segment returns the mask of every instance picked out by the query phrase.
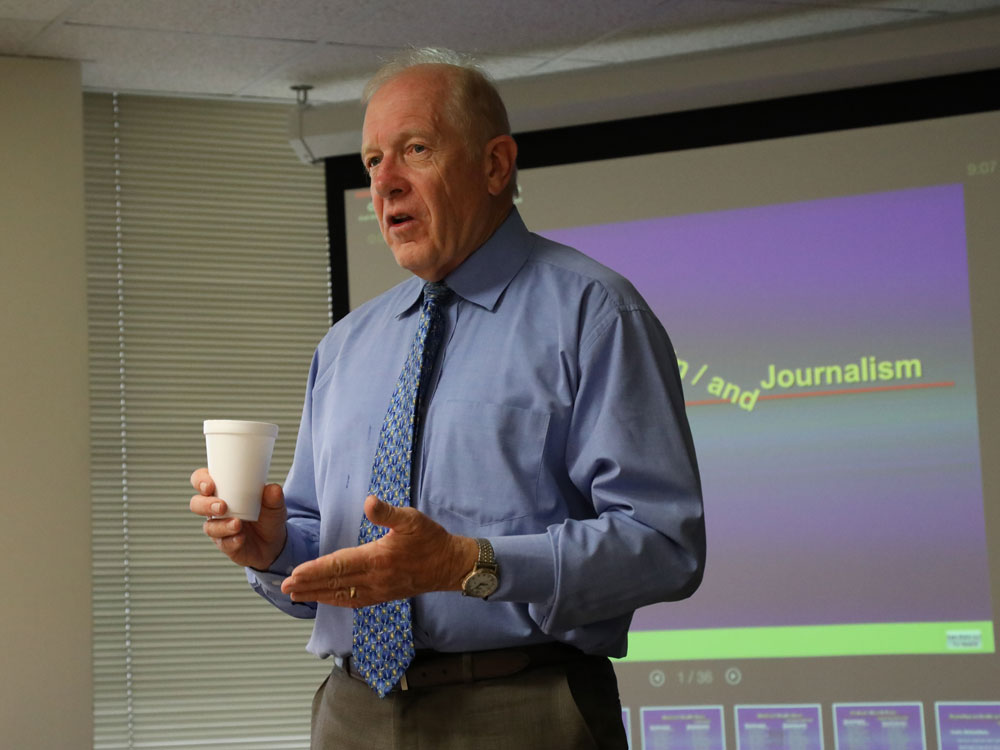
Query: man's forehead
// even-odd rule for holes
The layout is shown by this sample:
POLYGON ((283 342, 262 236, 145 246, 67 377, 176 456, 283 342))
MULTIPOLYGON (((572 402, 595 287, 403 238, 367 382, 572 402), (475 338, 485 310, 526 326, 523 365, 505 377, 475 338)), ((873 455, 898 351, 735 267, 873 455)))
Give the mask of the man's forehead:
POLYGON ((425 70, 419 67, 402 71, 382 84, 371 96, 366 109, 365 118, 372 110, 381 111, 386 108, 402 107, 406 106, 418 108, 422 105, 432 110, 439 109, 450 94, 450 78, 443 73, 425 70))
POLYGON ((413 138, 418 138, 428 141, 438 141, 442 136, 440 125, 436 117, 432 113, 427 116, 411 116, 392 119, 376 119, 370 120, 366 117, 362 131, 362 149, 383 148, 398 144, 413 138))
POLYGON ((383 100, 382 104, 372 100, 366 111, 362 128, 362 149, 385 147, 413 137, 438 141, 448 136, 449 130, 443 117, 442 109, 427 98, 406 96, 383 100))

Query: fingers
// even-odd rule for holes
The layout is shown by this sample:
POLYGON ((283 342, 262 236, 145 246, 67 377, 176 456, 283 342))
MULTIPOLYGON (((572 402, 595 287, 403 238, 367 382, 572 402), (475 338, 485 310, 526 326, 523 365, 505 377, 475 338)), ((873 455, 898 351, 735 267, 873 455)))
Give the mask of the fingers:
POLYGON ((375 601, 365 597, 360 588, 355 586, 351 586, 343 588, 321 592, 317 601, 335 606, 341 606, 355 608, 366 606, 376 603, 375 601))
POLYGON ((369 495, 366 499, 364 505, 364 511, 369 520, 374 524, 392 529, 401 533, 412 533, 422 514, 411 507, 397 507, 382 501, 374 495, 369 495))
MULTIPOLYGON (((282 584, 281 588, 294 602, 315 602, 343 607, 358 608, 399 598, 388 594, 375 585, 363 572, 343 572, 339 575, 325 576, 322 571, 323 566, 312 566, 312 575, 308 567, 304 573, 297 568, 282 584)), ((317 563, 325 558, 320 558, 310 562, 317 563)))
POLYGON ((295 588, 308 589, 318 583, 333 588, 338 588, 357 584, 357 578, 364 576, 368 569, 366 545, 360 547, 348 548, 302 563, 295 568, 283 584, 282 590, 288 593, 295 588))
POLYGON ((266 485, 263 490, 260 517, 254 522, 226 517, 229 512, 227 503, 215 496, 216 487, 206 468, 201 468, 191 473, 190 482, 198 494, 192 496, 189 505, 191 512, 204 518, 203 531, 232 562, 264 571, 277 559, 286 542, 286 512, 282 487, 276 484, 266 485))
POLYGON ((199 468, 192 473, 190 480, 192 487, 203 495, 212 495, 215 491, 215 487, 214 482, 208 472, 207 468, 199 468))
POLYGON ((283 581, 281 589, 295 601, 314 601, 341 606, 364 606, 375 601, 372 597, 375 593, 368 575, 371 560, 369 551, 363 546, 338 551, 301 564, 283 581), (368 591, 368 596, 360 596, 359 591, 368 591))
POLYGON ((240 565, 249 565, 256 567, 248 556, 248 539, 245 525, 238 519, 219 519, 206 521, 204 527, 206 535, 210 537, 217 548, 232 561, 240 565))
POLYGON ((366 595, 360 587, 344 587, 337 589, 324 589, 313 592, 292 595, 292 600, 296 602, 315 602, 335 606, 356 609, 383 602, 387 600, 366 595))
MULTIPOLYGON (((193 487, 201 493, 192 497, 190 503, 190 509, 194 514, 210 517, 223 517, 228 511, 228 507, 224 500, 214 497, 215 487, 214 483, 206 469, 199 469, 192 473, 190 481, 193 487)), ((262 498, 262 508, 273 510, 280 510, 284 507, 283 490, 279 484, 269 484, 264 487, 262 498)))
POLYGON ((225 502, 213 496, 195 495, 191 498, 189 509, 195 514, 208 517, 221 517, 225 515, 228 509, 225 502))
POLYGON ((190 502, 190 510, 195 514, 208 517, 225 515, 227 507, 224 501, 214 497, 215 487, 214 483, 206 468, 200 468, 193 472, 190 478, 191 486, 200 493, 193 496, 190 502))
POLYGON ((383 503, 376 495, 368 495, 364 503, 363 509, 366 516, 372 523, 382 526, 388 526, 387 521, 391 518, 393 507, 387 503, 383 503))
POLYGON ((295 602, 314 602, 336 606, 352 608, 358 608, 381 602, 386 600, 364 595, 362 588, 354 586, 343 586, 336 588, 326 588, 326 587, 303 591, 297 591, 290 594, 290 598, 295 602))
POLYGON ((283 491, 281 486, 277 484, 269 484, 264 487, 262 498, 262 508, 274 510, 279 510, 284 506, 283 491))
POLYGON ((243 528, 243 523, 240 519, 230 518, 210 518, 203 523, 203 529, 206 535, 216 540, 232 539, 238 535, 242 536, 243 528))
POLYGON ((451 536, 438 524, 412 507, 395 507, 369 495, 364 504, 365 514, 372 523, 389 529, 388 533, 373 542, 342 549, 301 564, 282 582, 281 590, 295 601, 313 601, 338 606, 359 607, 375 603, 404 599, 431 591, 455 589, 470 565, 463 568, 460 575, 452 570, 458 556, 453 550, 460 538, 451 536))

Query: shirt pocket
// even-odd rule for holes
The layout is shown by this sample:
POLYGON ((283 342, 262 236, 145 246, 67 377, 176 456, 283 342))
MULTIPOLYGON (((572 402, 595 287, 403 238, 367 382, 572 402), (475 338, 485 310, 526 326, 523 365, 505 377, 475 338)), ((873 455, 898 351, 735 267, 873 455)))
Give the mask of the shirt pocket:
POLYGON ((549 510, 539 502, 538 487, 550 417, 548 412, 485 402, 447 400, 432 405, 426 424, 422 449, 424 456, 424 473, 421 493, 436 516, 445 513, 458 516, 474 525, 483 526, 534 516, 547 516, 549 510))

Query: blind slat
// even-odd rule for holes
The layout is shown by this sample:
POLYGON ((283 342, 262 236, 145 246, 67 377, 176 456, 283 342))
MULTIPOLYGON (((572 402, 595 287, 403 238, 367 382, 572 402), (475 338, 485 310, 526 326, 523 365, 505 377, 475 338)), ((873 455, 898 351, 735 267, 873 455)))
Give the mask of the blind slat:
POLYGON ((187 508, 190 470, 205 463, 202 418, 252 418, 280 424, 270 481, 281 481, 290 463, 312 349, 330 325, 330 287, 322 171, 298 162, 285 137, 287 109, 273 105, 85 94, 85 179, 91 410, 95 748, 308 748, 310 697, 330 666, 303 652, 312 622, 286 617, 251 593, 242 571, 217 552, 187 508))

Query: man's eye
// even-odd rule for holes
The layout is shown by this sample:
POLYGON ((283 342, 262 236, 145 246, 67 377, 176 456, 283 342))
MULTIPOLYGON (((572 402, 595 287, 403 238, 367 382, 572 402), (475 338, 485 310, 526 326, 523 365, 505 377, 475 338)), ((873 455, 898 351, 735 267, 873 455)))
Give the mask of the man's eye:
POLYGON ((421 154, 427 151, 426 145, 419 144, 415 144, 411 147, 411 151, 416 154, 421 154))
POLYGON ((376 167, 377 167, 381 160, 380 157, 371 157, 366 160, 365 165, 366 168, 369 173, 376 167))

